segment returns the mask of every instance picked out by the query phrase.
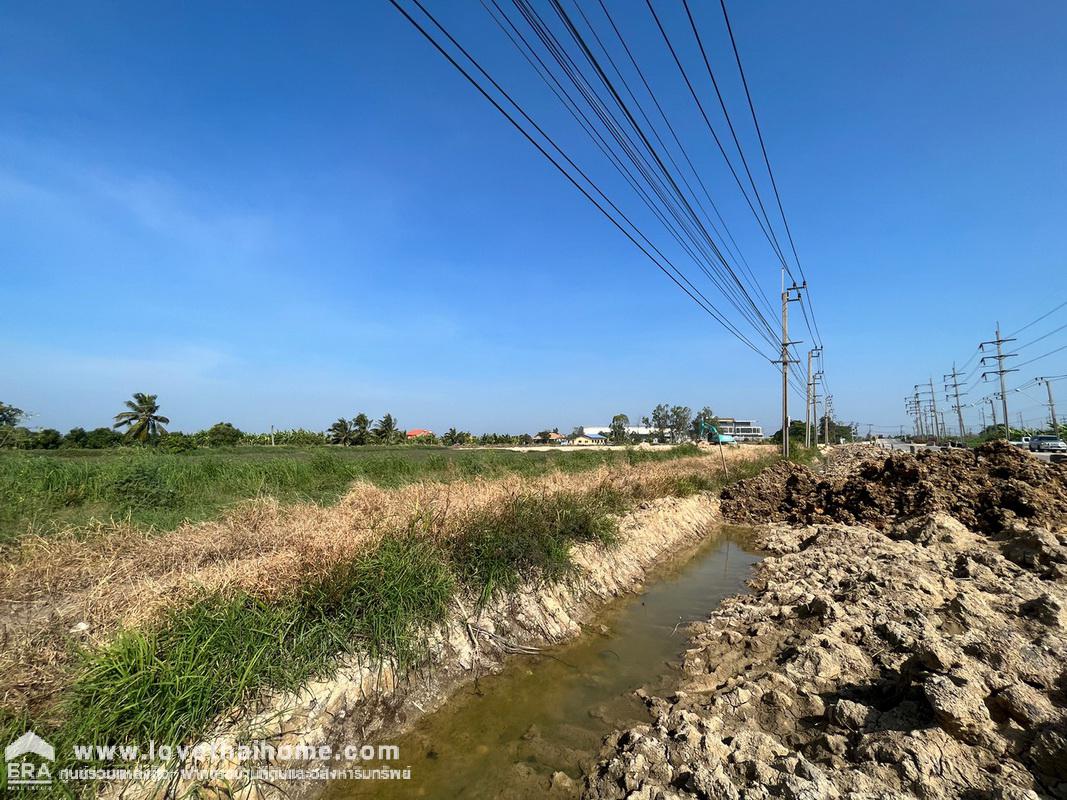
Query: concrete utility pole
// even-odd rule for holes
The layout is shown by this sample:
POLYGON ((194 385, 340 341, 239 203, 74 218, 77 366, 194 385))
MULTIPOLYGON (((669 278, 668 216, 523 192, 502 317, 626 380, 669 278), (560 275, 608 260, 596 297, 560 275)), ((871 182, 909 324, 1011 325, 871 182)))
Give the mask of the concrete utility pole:
POLYGON ((807 356, 807 390, 805 420, 805 447, 812 447, 812 430, 813 408, 815 400, 815 394, 814 379, 812 369, 813 356, 817 354, 821 354, 821 347, 817 347, 809 350, 807 356))
POLYGON ((1053 436, 1059 433, 1052 387, 1051 382, 1048 378, 1039 378, 1038 381, 1045 383, 1048 395, 1048 404, 1050 412, 1053 436))
POLYGON ((825 401, 825 395, 820 395, 817 390, 820 382, 823 377, 823 373, 820 369, 813 374, 812 381, 812 386, 813 392, 811 406, 812 432, 812 443, 817 446, 819 442, 819 435, 818 408, 820 397, 825 401))
POLYGON ((998 321, 997 323, 995 340, 980 343, 980 349, 984 351, 984 345, 996 345, 996 356, 984 356, 979 360, 984 367, 986 360, 996 360, 998 369, 982 372, 982 380, 985 380, 985 376, 995 374, 999 376, 1000 390, 1002 405, 1003 420, 1006 439, 1010 441, 1010 426, 1007 403, 1007 392, 1004 377, 1007 373, 1017 371, 1017 369, 1005 369, 1003 359, 1016 356, 1018 354, 1004 354, 1002 345, 1016 339, 1010 338, 1002 338, 998 321))
POLYGON ((919 404, 920 412, 920 416, 925 418, 926 412, 930 415, 928 420, 924 420, 924 426, 926 429, 926 435, 932 436, 936 439, 939 438, 939 431, 938 418, 936 410, 936 401, 933 397, 933 386, 932 381, 928 384, 918 384, 914 386, 916 394, 916 399, 919 404), (932 405, 924 411, 920 397, 921 394, 926 394, 928 391, 931 395, 930 403, 932 405), (929 385, 930 389, 924 389, 920 390, 920 386, 926 386, 929 385))
POLYGON ((824 406, 824 415, 823 419, 824 429, 824 440, 826 444, 830 445, 829 426, 833 407, 832 402, 832 395, 827 394, 824 406))
POLYGON ((922 416, 923 418, 923 413, 918 391, 918 387, 916 384, 913 399, 913 406, 916 416, 916 420, 917 436, 921 438, 924 434, 922 416))
MULTIPOLYGON (((953 408, 956 411, 961 440, 966 434, 960 399, 959 382, 959 376, 954 363, 951 375, 952 381, 951 388, 954 393, 954 403, 953 408)), ((950 388, 948 383, 944 384, 947 392, 950 388)), ((950 376, 945 374, 944 378, 947 380, 950 376)), ((947 399, 952 399, 947 395, 947 399)))
POLYGON ((784 458, 788 458, 790 453, 789 443, 789 411, 788 407, 789 385, 789 365, 794 362, 790 359, 789 346, 798 342, 789 341, 788 334, 788 303, 800 301, 800 293, 806 286, 806 282, 798 286, 794 283, 788 289, 784 285, 784 270, 783 273, 783 290, 781 295, 782 307, 782 332, 781 351, 782 383, 782 454, 784 458))
POLYGON ((811 407, 812 385, 812 361, 814 350, 809 349, 807 356, 806 387, 805 429, 805 447, 811 447, 811 407))
POLYGON ((933 381, 931 375, 929 382, 931 396, 931 400, 935 432, 935 438, 940 438, 942 433, 939 427, 939 416, 936 403, 936 390, 935 392, 933 381))
POLYGON ((991 426, 996 427, 997 423, 996 411, 993 397, 989 397, 988 401, 990 405, 992 423, 991 421, 991 426))

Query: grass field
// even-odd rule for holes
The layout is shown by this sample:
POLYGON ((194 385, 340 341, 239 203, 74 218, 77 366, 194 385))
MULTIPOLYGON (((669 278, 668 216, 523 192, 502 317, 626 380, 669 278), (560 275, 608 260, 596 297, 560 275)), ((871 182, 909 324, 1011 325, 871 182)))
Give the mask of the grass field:
MULTIPOLYGON (((454 477, 465 470, 543 473, 556 469, 582 474, 469 482, 463 486, 414 485, 386 492, 367 486, 353 492, 392 506, 387 529, 376 539, 364 538, 357 523, 367 504, 347 502, 328 511, 348 523, 336 527, 350 547, 325 549, 332 559, 316 572, 301 566, 280 591, 257 592, 257 579, 213 588, 208 575, 219 560, 201 558, 195 529, 180 529, 135 541, 113 531, 130 548, 135 574, 102 536, 65 544, 50 555, 52 566, 30 563, 59 584, 47 590, 53 603, 80 618, 99 622, 78 606, 79 584, 66 593, 63 566, 72 546, 98 554, 74 561, 115 581, 129 580, 129 590, 119 593, 130 605, 146 600, 148 585, 167 585, 167 572, 151 573, 159 566, 184 574, 198 563, 197 592, 166 592, 171 607, 145 624, 121 627, 92 647, 58 641, 45 669, 55 680, 46 694, 27 703, 0 706, 0 733, 13 737, 31 726, 68 754, 70 743, 109 744, 130 741, 194 742, 220 714, 269 689, 294 691, 312 678, 328 676, 342 657, 361 652, 405 667, 421 663, 427 652, 426 632, 453 612, 452 598, 462 595, 482 603, 529 580, 559 581, 574 573, 573 547, 587 542, 611 547, 617 540, 619 516, 647 499, 688 496, 754 474, 777 458, 772 448, 731 460, 731 476, 725 479, 713 457, 692 455, 696 447, 660 452, 519 453, 475 451, 435 454, 378 456, 404 465, 377 477, 400 482, 421 476, 454 477), (175 542, 195 555, 190 564, 152 564, 144 547, 165 552, 175 542), (591 469, 615 461, 617 469, 591 469)), ((287 515, 277 528, 250 531, 233 564, 265 555, 258 542, 278 544, 296 521, 287 515)), ((264 466, 254 455, 235 453, 206 459, 161 460, 173 469, 204 469, 211 464, 264 466)), ((27 641, 10 641, 2 683, 26 685, 27 674, 17 672, 27 641)), ((123 468, 122 459, 66 457, 51 462, 103 470, 123 468)), ((342 453, 331 457, 360 477, 369 460, 342 453)), ((329 540, 319 512, 304 507, 293 512, 312 515, 314 537, 329 540)), ((242 535, 220 523, 206 523, 213 537, 242 535)), ((39 587, 47 584, 17 570, 11 575, 39 587)), ((314 544, 297 537, 290 547, 302 553, 314 544)), ((72 626, 69 618, 55 621, 59 633, 72 626)), ((91 595, 101 581, 84 582, 91 595)), ((67 755, 62 765, 77 766, 67 755)), ((36 627, 29 638, 40 642, 36 627)), ((267 569, 273 583, 278 571, 267 569)))
POLYGON ((307 502, 332 503, 357 479, 392 489, 417 480, 455 481, 479 477, 490 478, 513 474, 534 476, 553 471, 578 472, 613 463, 639 463, 695 454, 695 448, 680 447, 667 451, 557 451, 523 453, 506 450, 462 450, 440 447, 398 447, 361 448, 319 447, 250 447, 169 454, 142 449, 0 452, 0 544, 28 533, 47 533, 64 528, 79 527, 96 520, 128 519, 136 525, 168 530, 183 522, 210 519, 235 503, 259 496, 271 496, 283 503, 307 502))
POLYGON ((110 744, 148 740, 190 743, 202 736, 218 716, 269 690, 294 691, 311 679, 330 675, 340 660, 357 652, 409 667, 425 661, 428 631, 453 613, 454 597, 482 602, 534 579, 554 583, 574 574, 573 548, 586 542, 611 547, 617 540, 619 516, 648 499, 687 496, 753 475, 779 458, 772 447, 729 453, 730 476, 720 473, 717 456, 686 446, 666 451, 519 452, 433 449, 259 449, 168 454, 132 451, 0 457, 4 499, 20 501, 16 523, 38 508, 37 524, 57 527, 121 509, 140 522, 170 526, 183 518, 219 514, 226 503, 261 493, 322 502, 338 496, 355 478, 389 488, 359 485, 336 505, 276 507, 269 503, 249 516, 245 507, 201 525, 147 534, 116 525, 95 535, 22 540, 23 558, 0 566, 0 602, 17 602, 21 613, 39 606, 58 610, 43 621, 31 615, 11 618, 9 635, 0 645, 0 737, 8 741, 31 727, 57 746, 61 766, 80 766, 70 755, 72 743, 110 744), (67 633, 80 621, 88 625, 93 638, 79 641, 67 633))

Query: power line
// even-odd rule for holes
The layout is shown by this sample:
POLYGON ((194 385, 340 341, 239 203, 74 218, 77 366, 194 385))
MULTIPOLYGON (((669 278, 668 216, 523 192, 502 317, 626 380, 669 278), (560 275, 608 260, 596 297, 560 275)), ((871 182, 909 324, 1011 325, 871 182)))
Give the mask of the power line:
MULTIPOLYGON (((548 56, 547 62, 526 34, 496 0, 482 6, 546 86, 665 230, 750 326, 768 344, 779 345, 771 323, 753 297, 753 288, 769 307, 769 300, 629 47, 602 0, 597 1, 674 142, 723 229, 719 230, 647 109, 583 8, 576 4, 578 16, 573 18, 559 0, 548 0, 581 57, 573 55, 529 0, 514 0, 516 10, 548 56)), ((775 362, 690 280, 682 269, 657 246, 649 236, 564 149, 480 63, 419 0, 390 0, 393 6, 483 97, 664 274, 704 311, 761 358, 775 362)), ((721 93, 719 99, 753 191, 764 215, 761 219, 705 111, 674 46, 649 1, 648 6, 671 55, 744 198, 786 272, 790 272, 721 93)), ((781 342, 785 392, 805 393, 790 351, 793 342, 781 342)), ((801 305, 809 332, 819 339, 809 298, 801 305)), ((714 84, 715 79, 701 41, 700 47, 714 84)), ((695 21, 689 14, 695 37, 700 41, 695 21)))
POLYGON ((753 273, 752 269, 725 222, 718 208, 670 120, 667 116, 641 68, 604 1, 597 0, 604 15, 615 34, 627 57, 664 122, 674 141, 716 215, 736 253, 735 257, 741 262, 766 304, 768 311, 773 315, 774 311, 767 295, 753 273))
POLYGON ((1036 319, 1007 335, 1009 336, 1014 336, 1038 323, 1062 308, 1067 307, 1067 301, 1063 302, 1051 310, 1040 316, 1036 319))
MULTIPOLYGON (((781 255, 781 247, 752 174, 717 81, 697 26, 689 6, 688 0, 683 0, 683 6, 700 53, 742 164, 750 185, 772 237, 777 250, 781 255)), ((791 270, 783 257, 783 264, 791 279, 796 282, 791 270)))
POLYGON ((693 85, 677 53, 650 0, 646 0, 646 4, 667 47, 716 145, 723 157, 736 183, 758 224, 784 268, 788 273, 788 266, 773 235, 773 231, 769 231, 754 206, 738 175, 736 170, 715 130, 693 85))
POLYGON ((571 183, 662 272, 706 312, 722 324, 730 333, 763 358, 771 360, 718 311, 692 284, 640 231, 634 224, 564 152, 555 142, 449 33, 439 21, 417 0, 412 0, 420 10, 507 100, 564 159, 647 244, 647 248, 614 216, 523 127, 397 0, 389 1, 447 61, 484 97, 571 183), (672 269, 692 290, 688 288, 673 274, 672 269), (663 263, 651 254, 650 249, 656 252, 663 263))
POLYGON ((1019 345, 1017 349, 1022 349, 1043 340, 1056 333, 1067 328, 1067 322, 1065 324, 1045 334, 1022 345, 1019 345))
POLYGON ((1067 345, 1064 345, 1040 356, 1018 364, 1020 368, 1027 365, 1067 349, 1067 345))
MULTIPOLYGON (((725 24, 743 87, 753 123, 760 145, 763 158, 782 219, 784 228, 803 282, 808 283, 806 278, 791 231, 774 174, 770 162, 765 142, 755 109, 751 93, 727 10, 725 0, 719 0, 725 24)), ((815 334, 818 345, 822 347, 822 337, 812 308, 812 322, 815 328, 815 334)), ((810 289, 809 291, 809 306, 810 304, 810 289)))
MULTIPOLYGON (((747 309, 735 301, 735 306, 756 328, 763 324, 773 342, 773 331, 769 323, 755 304, 736 274, 702 224, 693 208, 658 152, 625 102, 576 25, 558 0, 550 0, 554 10, 600 80, 626 118, 669 185, 664 184, 664 189, 669 189, 681 204, 679 210, 683 211, 711 248, 729 276, 723 275, 724 280, 733 280, 741 302, 747 301, 747 309)), ((516 0, 519 6, 526 9, 527 19, 539 18, 527 0, 516 0)), ((612 60, 609 53, 605 53, 636 104, 640 105, 612 60)), ((720 286, 720 290, 729 298, 734 294, 734 289, 720 286)), ((553 36, 542 23, 539 34, 543 32, 549 37, 553 36)), ((639 107, 639 111, 648 122, 648 116, 639 107)))

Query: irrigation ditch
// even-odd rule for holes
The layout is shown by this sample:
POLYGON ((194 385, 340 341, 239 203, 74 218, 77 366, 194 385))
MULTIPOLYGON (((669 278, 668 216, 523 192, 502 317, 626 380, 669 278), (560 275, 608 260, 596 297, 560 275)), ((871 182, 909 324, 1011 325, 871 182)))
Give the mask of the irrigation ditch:
MULTIPOLYGON (((636 452, 622 466, 605 466, 582 473, 442 483, 422 482, 387 490, 359 483, 334 506, 280 506, 267 500, 243 505, 217 521, 186 526, 161 534, 121 528, 24 541, 4 566, 0 585, 4 631, 0 671, 5 697, 3 727, 9 735, 32 727, 55 744, 59 762, 72 743, 174 742, 240 745, 253 739, 277 745, 385 741, 402 734, 465 686, 505 668, 512 656, 530 655, 577 637, 614 598, 640 590, 650 570, 703 539, 718 519, 717 489, 725 483, 718 454, 649 459, 636 452)), ((730 456, 730 481, 756 473, 776 460, 765 448, 743 448, 730 456)), ((252 781, 210 787, 227 794, 312 793, 315 787, 252 781)), ((116 794, 178 794, 206 787, 176 780, 107 787, 116 794)), ((73 786, 73 794, 93 793, 95 786, 73 786)))

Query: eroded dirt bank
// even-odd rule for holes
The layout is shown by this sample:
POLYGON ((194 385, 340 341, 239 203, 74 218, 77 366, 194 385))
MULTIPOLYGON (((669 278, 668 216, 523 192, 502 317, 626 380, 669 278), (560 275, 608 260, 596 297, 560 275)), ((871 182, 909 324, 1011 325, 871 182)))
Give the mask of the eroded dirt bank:
POLYGON ((612 735, 583 789, 587 798, 835 798, 1067 798, 1067 468, 1048 465, 1006 445, 989 445, 978 451, 886 455, 883 451, 851 450, 836 454, 827 477, 785 464, 723 492, 723 511, 731 521, 776 523, 763 529, 760 544, 772 555, 756 569, 751 594, 730 599, 693 630, 680 690, 670 698, 647 697, 652 723, 612 735))
MULTIPOLYGON (((721 518, 718 499, 709 491, 686 498, 665 498, 646 502, 621 520, 617 546, 579 545, 573 550, 577 570, 572 580, 554 584, 528 584, 515 593, 501 594, 479 610, 473 597, 458 600, 455 616, 430 634, 428 661, 416 671, 398 677, 388 663, 355 660, 342 666, 329 679, 314 682, 298 693, 275 694, 264 699, 254 716, 245 709, 230 722, 224 723, 212 742, 221 750, 250 739, 270 741, 273 745, 312 746, 343 743, 389 742, 425 714, 445 703, 458 686, 502 668, 509 655, 535 652, 537 648, 575 638, 603 605, 616 596, 639 589, 647 571, 680 550, 699 542, 721 518)), ((227 787, 236 796, 301 796, 322 791, 322 783, 296 783, 284 786, 255 783, 227 787)), ((215 762, 214 768, 226 768, 225 762, 215 762)))

